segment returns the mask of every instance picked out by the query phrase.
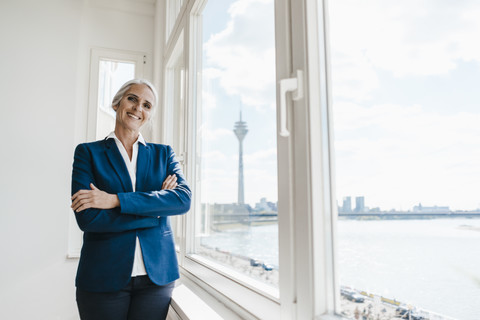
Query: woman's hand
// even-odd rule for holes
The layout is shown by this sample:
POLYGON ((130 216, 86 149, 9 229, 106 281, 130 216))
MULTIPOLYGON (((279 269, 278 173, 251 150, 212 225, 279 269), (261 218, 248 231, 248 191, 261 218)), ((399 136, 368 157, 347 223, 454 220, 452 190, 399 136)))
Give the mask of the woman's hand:
POLYGON ((71 199, 72 203, 71 207, 75 212, 79 212, 89 208, 105 209, 109 209, 114 208, 119 206, 120 204, 117 194, 110 194, 98 189, 91 182, 90 184, 91 190, 80 190, 73 195, 71 199))
MULTIPOLYGON (((91 182, 90 186, 92 190, 80 190, 72 196, 72 203, 71 207, 75 212, 79 212, 89 208, 105 209, 109 209, 121 206, 117 195, 107 193, 97 188, 91 182)), ((168 176, 165 180, 162 185, 162 190, 173 189, 177 187, 177 178, 175 174, 168 176)))
POLYGON ((162 185, 162 190, 171 189, 172 189, 176 188, 178 184, 177 183, 177 177, 174 173, 173 175, 169 175, 165 180, 162 185))

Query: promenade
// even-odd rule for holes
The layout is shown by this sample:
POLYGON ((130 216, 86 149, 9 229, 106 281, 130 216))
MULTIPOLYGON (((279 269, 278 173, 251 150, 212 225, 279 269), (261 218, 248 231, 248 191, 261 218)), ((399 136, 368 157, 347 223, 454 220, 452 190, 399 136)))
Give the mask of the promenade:
POLYGON ((347 299, 343 296, 341 296, 341 304, 342 316, 348 319, 363 319, 363 315, 368 319, 377 320, 400 319, 400 315, 398 318, 395 311, 397 306, 391 304, 385 303, 380 302, 367 299, 363 302, 354 302, 347 299))
POLYGON ((348 300, 344 295, 341 295, 341 314, 344 318, 351 319, 381 320, 400 319, 423 320, 457 320, 454 318, 434 313, 426 310, 418 309, 413 306, 404 305, 394 300, 389 299, 362 292, 360 295, 365 299, 364 302, 356 302, 348 300), (405 314, 403 316, 396 311, 399 306, 411 311, 411 315, 405 314))

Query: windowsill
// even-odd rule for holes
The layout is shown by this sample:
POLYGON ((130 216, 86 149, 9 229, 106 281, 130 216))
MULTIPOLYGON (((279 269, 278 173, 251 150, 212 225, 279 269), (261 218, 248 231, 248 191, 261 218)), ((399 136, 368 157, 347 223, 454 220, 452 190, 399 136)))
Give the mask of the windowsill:
POLYGON ((235 311, 234 307, 220 300, 194 281, 190 277, 183 273, 181 268, 181 278, 177 281, 177 285, 173 292, 170 308, 171 308, 168 319, 171 320, 178 320, 219 319, 238 320, 252 318, 250 317, 242 317, 239 313, 235 311), (174 313, 172 317, 169 316, 174 313))
POLYGON ((184 284, 181 284, 175 288, 172 295, 171 303, 171 307, 176 313, 179 318, 183 320, 206 319, 219 320, 224 319, 204 301, 184 284))
POLYGON ((210 262, 205 264, 201 263, 202 257, 193 256, 198 259, 193 260, 191 255, 184 260, 184 265, 180 267, 181 275, 181 283, 186 285, 190 289, 225 319, 270 319, 275 320, 280 318, 280 306, 278 301, 267 294, 258 292, 258 288, 254 289, 244 283, 239 283, 238 279, 232 278, 226 274, 222 274, 221 270, 215 268, 212 271, 210 262))
MULTIPOLYGON (((174 289, 170 307, 175 313, 173 316, 170 312, 168 319, 175 320, 188 320, 211 319, 216 320, 225 319, 232 320, 249 318, 251 317, 242 317, 229 308, 234 306, 222 303, 209 293, 203 290, 197 285, 185 276, 182 276, 179 285, 174 289)), ((325 314, 315 317, 316 320, 341 320, 346 319, 339 315, 329 314, 325 314)))
POLYGON ((279 292, 278 288, 273 287, 270 285, 261 282, 237 271, 231 269, 213 261, 200 255, 196 254, 192 254, 187 257, 209 269, 214 270, 218 273, 236 282, 240 283, 244 286, 268 298, 269 299, 278 303, 279 301, 279 292))
POLYGON ((69 259, 79 259, 80 257, 80 252, 76 251, 71 251, 67 252, 66 258, 69 259))

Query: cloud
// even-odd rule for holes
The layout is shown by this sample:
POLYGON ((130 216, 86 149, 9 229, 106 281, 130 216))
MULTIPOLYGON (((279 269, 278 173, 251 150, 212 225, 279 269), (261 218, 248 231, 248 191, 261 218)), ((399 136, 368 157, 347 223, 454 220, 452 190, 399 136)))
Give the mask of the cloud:
POLYGON ((480 187, 480 147, 480 114, 463 112, 452 115, 439 114, 424 110, 421 105, 405 106, 391 104, 368 107, 352 103, 336 105, 335 117, 337 188, 339 197, 349 195, 365 195, 370 206, 381 206, 384 210, 394 207, 408 209, 420 201, 425 205, 445 205, 460 209, 476 209, 480 200, 476 192, 480 187))
POLYGON ((230 138, 230 137, 234 135, 233 131, 223 128, 210 129, 209 127, 205 126, 201 128, 202 142, 207 143, 222 139, 226 137, 230 138))
POLYGON ((333 77, 336 96, 361 100, 369 99, 371 91, 378 88, 378 79, 374 70, 383 70, 392 73, 395 77, 414 76, 444 75, 457 67, 457 61, 476 61, 480 63, 480 44, 477 40, 480 27, 480 3, 476 1, 439 1, 435 0, 425 1, 407 0, 395 4, 380 0, 361 1, 347 0, 343 1, 332 1, 330 13, 331 41, 333 52, 333 77))
POLYGON ((202 203, 231 203, 236 202, 237 192, 237 188, 235 171, 224 166, 220 167, 218 166, 214 167, 211 165, 206 165, 208 166, 201 171, 201 187, 197 189, 200 194, 202 203))
POLYGON ((202 91, 202 107, 208 110, 215 109, 217 106, 217 100, 215 95, 208 91, 204 91, 206 90, 202 91))
POLYGON ((276 158, 277 153, 276 148, 272 148, 268 149, 262 150, 252 153, 244 155, 244 163, 246 164, 253 165, 257 163, 272 162, 273 160, 276 164, 277 156, 276 158))
MULTIPOLYGON (((420 201, 424 205, 446 205, 459 209, 474 209, 480 207, 480 199, 476 193, 480 186, 480 125, 480 114, 476 112, 462 112, 462 105, 456 105, 437 113, 432 105, 427 109, 424 105, 404 102, 380 103, 374 100, 383 88, 397 85, 398 82, 380 83, 380 72, 387 73, 397 78, 420 79, 427 76, 434 80, 450 81, 449 74, 460 61, 480 63, 480 45, 477 40, 480 27, 480 2, 474 1, 408 0, 394 3, 377 0, 358 1, 344 0, 331 2, 330 19, 332 56, 337 193, 338 197, 364 195, 368 206, 379 206, 384 209, 397 208, 409 209, 420 201)), ((462 83, 450 83, 453 90, 462 83)))
POLYGON ((274 33, 274 21, 273 0, 249 0, 247 1, 238 1, 232 4, 229 10, 230 18, 226 28, 220 32, 211 36, 204 45, 204 51, 206 59, 206 65, 210 74, 214 74, 227 94, 232 95, 240 95, 243 104, 262 108, 268 107, 275 98, 275 56, 274 33))
POLYGON ((210 163, 215 162, 223 162, 227 160, 227 155, 226 155, 222 152, 218 150, 215 150, 211 151, 202 153, 202 162, 206 161, 206 162, 210 163))

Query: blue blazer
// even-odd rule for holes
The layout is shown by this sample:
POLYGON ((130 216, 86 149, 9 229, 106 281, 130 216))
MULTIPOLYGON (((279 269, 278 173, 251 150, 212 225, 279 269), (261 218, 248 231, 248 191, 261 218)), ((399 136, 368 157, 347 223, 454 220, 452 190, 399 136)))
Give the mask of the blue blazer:
POLYGON ((133 192, 131 179, 122 156, 113 138, 100 141, 81 144, 76 147, 73 164, 72 181, 72 195, 82 189, 90 189, 89 184, 93 183, 99 189, 112 194, 117 194, 120 201, 120 207, 109 209, 90 208, 75 214, 78 225, 84 232, 82 249, 76 277, 76 286, 84 291, 103 292, 118 291, 127 285, 131 277, 137 235, 141 244, 145 268, 151 280, 158 285, 164 285, 179 278, 178 265, 169 216, 183 214, 190 209, 191 191, 170 146, 149 143, 145 146, 139 143, 136 178, 136 192, 133 192), (167 176, 176 173, 178 186, 170 190, 161 190, 162 185, 167 176))

